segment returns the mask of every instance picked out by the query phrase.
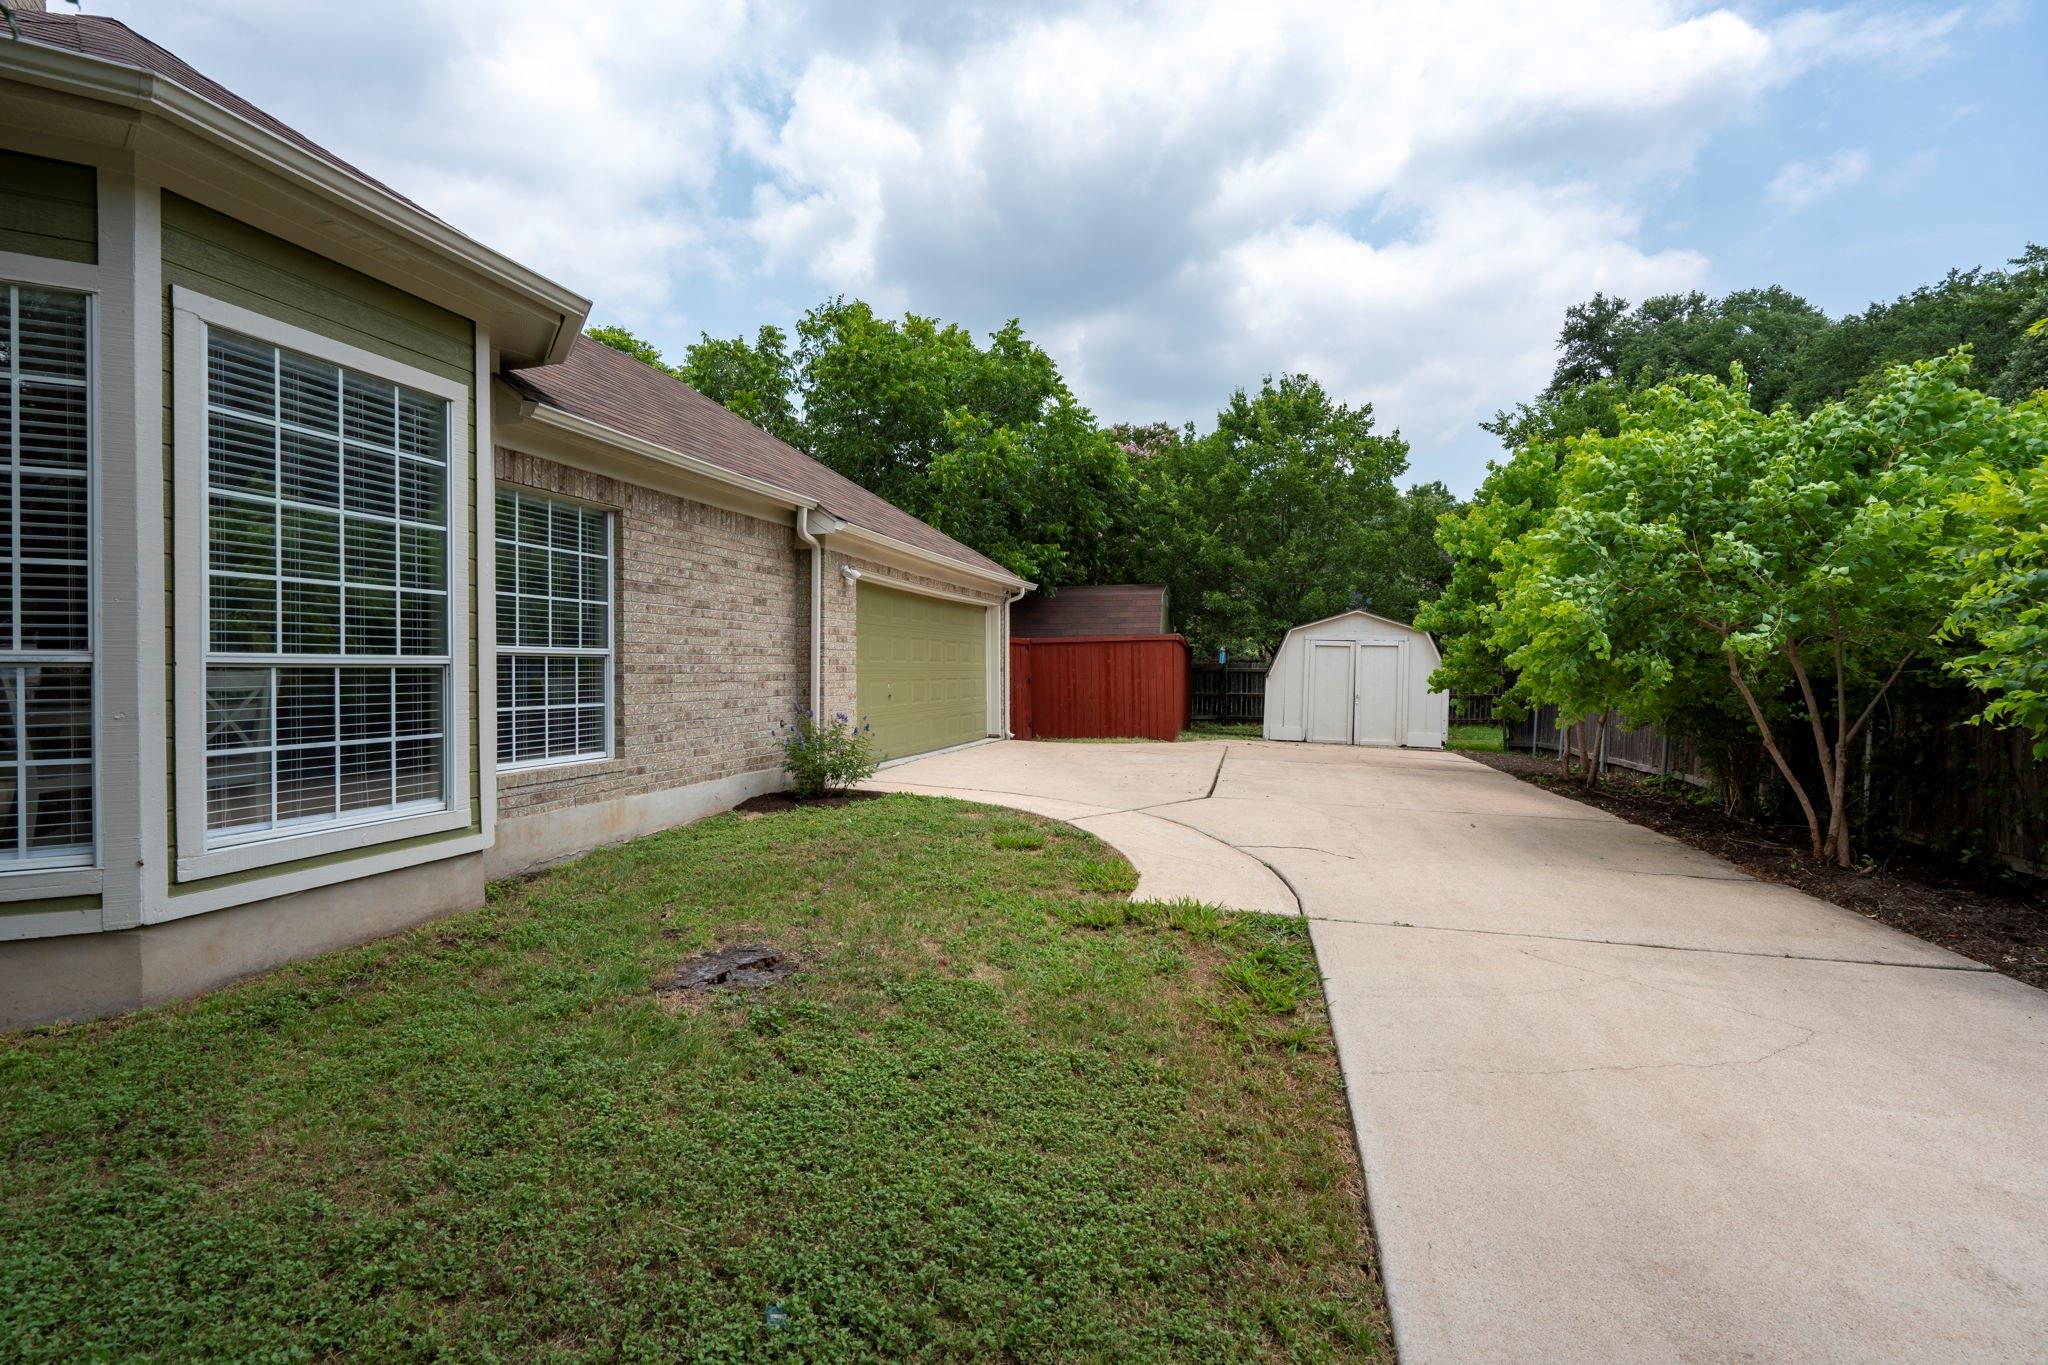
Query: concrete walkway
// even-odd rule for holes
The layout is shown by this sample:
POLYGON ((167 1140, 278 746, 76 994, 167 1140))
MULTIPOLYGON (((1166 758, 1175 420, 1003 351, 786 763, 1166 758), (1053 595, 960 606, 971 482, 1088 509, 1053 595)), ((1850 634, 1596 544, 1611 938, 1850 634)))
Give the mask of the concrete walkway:
POLYGON ((1179 896, 1310 918, 1353 1109, 1399 1348, 1404 1361, 2048 1361, 2048 995, 1831 905, 1752 879, 1709 855, 1448 753, 1235 742, 1168 745, 1004 743, 897 765, 870 784, 1037 810, 1087 828, 1132 857, 1144 896, 1179 896))

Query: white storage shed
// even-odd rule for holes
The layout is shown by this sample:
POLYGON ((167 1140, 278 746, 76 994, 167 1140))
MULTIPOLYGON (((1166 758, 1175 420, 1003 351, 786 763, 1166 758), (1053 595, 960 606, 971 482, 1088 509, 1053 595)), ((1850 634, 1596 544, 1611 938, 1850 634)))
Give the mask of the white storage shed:
POLYGON ((1366 745, 1442 748, 1446 742, 1449 718, 1449 694, 1429 690, 1428 677, 1441 661, 1439 651, 1427 632, 1362 611, 1352 611, 1292 628, 1284 638, 1267 675, 1264 723, 1266 739, 1366 745))

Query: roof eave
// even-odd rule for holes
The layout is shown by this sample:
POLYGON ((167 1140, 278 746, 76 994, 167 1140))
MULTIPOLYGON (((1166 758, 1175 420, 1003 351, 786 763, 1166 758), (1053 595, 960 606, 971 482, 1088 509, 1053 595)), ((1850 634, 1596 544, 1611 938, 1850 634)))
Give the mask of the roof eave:
POLYGON ((590 300, 466 236, 418 207, 221 106, 174 80, 126 63, 29 41, 0 42, 0 74, 38 88, 131 109, 161 120, 171 128, 225 150, 331 202, 409 246, 450 262, 486 289, 479 292, 501 308, 523 309, 528 323, 549 334, 544 346, 530 348, 535 364, 558 363, 566 358, 589 313, 590 300))
MULTIPOLYGON (((796 509, 808 508, 832 511, 825 503, 773 483, 740 474, 687 453, 569 412, 536 397, 532 407, 521 419, 581 439, 608 444, 638 457, 796 509)), ((1001 586, 1011 591, 1036 585, 998 568, 988 568, 920 547, 873 530, 833 512, 845 525, 827 534, 826 539, 880 551, 942 570, 950 577, 1001 586)))
POLYGON ((997 585, 1010 591, 1033 589, 1037 584, 998 568, 986 568, 928 550, 849 521, 845 529, 834 534, 830 539, 850 541, 855 544, 944 567, 955 576, 966 575, 980 582, 997 585))

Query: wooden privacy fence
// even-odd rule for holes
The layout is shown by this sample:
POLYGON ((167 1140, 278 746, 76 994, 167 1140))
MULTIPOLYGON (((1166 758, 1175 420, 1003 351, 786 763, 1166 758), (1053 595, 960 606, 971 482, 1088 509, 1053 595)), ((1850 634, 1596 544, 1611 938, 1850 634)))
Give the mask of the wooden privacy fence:
POLYGON ((1497 723, 1494 707, 1496 699, 1493 695, 1467 696, 1453 693, 1450 708, 1450 723, 1454 725, 1489 725, 1497 723))
POLYGON ((1146 738, 1171 741, 1185 729, 1189 718, 1188 643, 1179 635, 1012 638, 1010 642, 1011 729, 1016 738, 1146 738))
MULTIPOLYGON (((1619 716, 1601 720, 1589 716, 1585 742, 1603 764, 1651 774, 1671 775, 1698 786, 1708 786, 1708 778, 1691 742, 1670 737, 1654 725, 1634 726, 1619 716)), ((1556 705, 1544 705, 1526 718, 1506 725, 1506 746, 1562 755, 1566 746, 1566 731, 1559 726, 1556 705)))
POLYGON ((1192 661, 1188 670, 1190 719, 1202 721, 1261 723, 1263 719, 1266 679, 1270 664, 1264 662, 1252 662, 1219 664, 1212 661, 1192 661))

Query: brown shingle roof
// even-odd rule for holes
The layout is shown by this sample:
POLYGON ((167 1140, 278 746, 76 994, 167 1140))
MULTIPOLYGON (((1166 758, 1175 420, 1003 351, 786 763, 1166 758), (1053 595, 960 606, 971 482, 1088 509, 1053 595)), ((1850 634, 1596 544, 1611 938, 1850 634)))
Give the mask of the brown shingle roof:
MULTIPOLYGON (((114 19, 88 15, 69 16, 17 10, 15 17, 23 40, 129 66, 170 80, 207 100, 285 140, 371 186, 427 213, 421 207, 193 68, 183 60, 114 19)), ((0 41, 7 41, 5 25, 0 23, 0 41)))
POLYGON ((980 570, 1014 577, 999 565, 748 422, 668 374, 589 338, 578 336, 565 363, 508 372, 508 378, 539 403, 813 500, 837 517, 855 525, 980 570))

